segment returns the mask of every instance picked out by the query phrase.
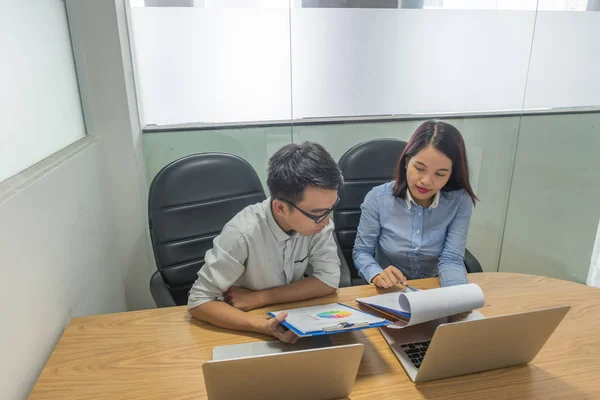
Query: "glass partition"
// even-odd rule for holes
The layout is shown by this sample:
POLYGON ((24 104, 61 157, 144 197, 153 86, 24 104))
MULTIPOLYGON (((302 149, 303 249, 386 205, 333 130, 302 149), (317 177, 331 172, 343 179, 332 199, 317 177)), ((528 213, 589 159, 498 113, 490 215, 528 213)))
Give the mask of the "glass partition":
POLYGON ((443 0, 402 1, 320 0, 189 1, 166 8, 166 1, 132 1, 131 19, 139 96, 145 121, 144 150, 150 177, 171 161, 191 153, 210 151, 230 152, 250 161, 265 184, 267 158, 283 144, 308 140, 322 143, 337 160, 352 146, 363 141, 383 137, 407 140, 423 119, 439 118, 454 124, 465 137, 474 188, 481 201, 475 208, 467 245, 486 271, 511 271, 553 276, 584 282, 600 215, 596 200, 600 194, 600 179, 596 177, 600 150, 600 83, 595 72, 600 70, 600 5, 598 1, 502 0, 487 1, 443 0))

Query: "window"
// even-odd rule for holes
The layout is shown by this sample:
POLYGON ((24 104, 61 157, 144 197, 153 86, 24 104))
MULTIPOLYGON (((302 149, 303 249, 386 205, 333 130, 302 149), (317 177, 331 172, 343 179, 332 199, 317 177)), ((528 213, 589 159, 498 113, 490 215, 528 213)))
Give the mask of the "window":
POLYGON ((45 1, 43 2, 9 2, 3 6, 0 16, 0 24, 3 28, 0 43, 3 53, 3 60, 11 60, 0 63, 0 116, 3 126, 0 130, 0 182, 14 175, 83 137, 85 132, 64 3, 57 1, 45 1))

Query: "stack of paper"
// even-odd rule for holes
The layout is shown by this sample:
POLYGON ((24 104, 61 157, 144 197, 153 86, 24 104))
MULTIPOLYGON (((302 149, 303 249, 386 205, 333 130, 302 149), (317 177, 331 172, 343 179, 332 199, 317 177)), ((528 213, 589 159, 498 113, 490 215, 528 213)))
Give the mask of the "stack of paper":
POLYGON ((388 328, 401 328, 469 311, 482 307, 484 303, 484 296, 480 287, 476 283, 435 289, 406 292, 397 292, 357 299, 357 302, 379 310, 385 314, 390 314, 400 317, 398 321, 388 328))

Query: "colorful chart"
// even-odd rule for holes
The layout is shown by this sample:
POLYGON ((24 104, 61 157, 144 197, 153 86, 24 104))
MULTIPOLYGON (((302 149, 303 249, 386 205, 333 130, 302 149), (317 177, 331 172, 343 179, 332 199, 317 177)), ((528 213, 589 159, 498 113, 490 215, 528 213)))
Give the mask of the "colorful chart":
POLYGON ((322 312, 317 314, 317 317, 321 318, 336 319, 346 318, 352 316, 351 312, 345 311, 325 311, 327 312, 322 312))

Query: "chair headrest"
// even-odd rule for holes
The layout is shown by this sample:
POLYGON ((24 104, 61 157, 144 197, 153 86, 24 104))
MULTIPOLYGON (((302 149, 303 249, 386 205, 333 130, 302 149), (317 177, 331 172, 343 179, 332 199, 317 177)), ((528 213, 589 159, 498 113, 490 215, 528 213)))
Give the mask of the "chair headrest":
POLYGON ((348 150, 339 160, 339 165, 346 182, 354 180, 385 179, 391 179, 398 160, 406 145, 406 142, 394 139, 377 139, 358 144, 348 150))
POLYGON ((255 192, 263 192, 262 185, 258 176, 250 164, 241 158, 234 155, 222 153, 202 153, 188 156, 175 161, 162 169, 155 177, 150 187, 149 210, 186 204, 202 202, 255 192))

